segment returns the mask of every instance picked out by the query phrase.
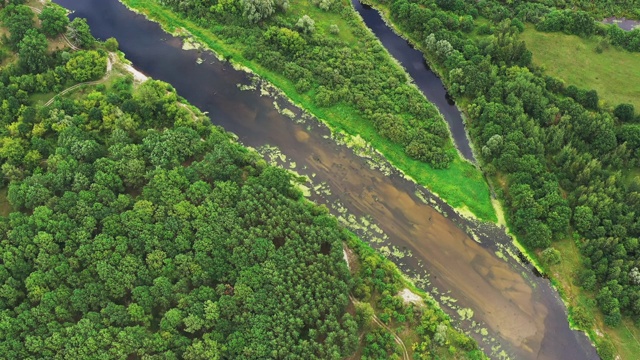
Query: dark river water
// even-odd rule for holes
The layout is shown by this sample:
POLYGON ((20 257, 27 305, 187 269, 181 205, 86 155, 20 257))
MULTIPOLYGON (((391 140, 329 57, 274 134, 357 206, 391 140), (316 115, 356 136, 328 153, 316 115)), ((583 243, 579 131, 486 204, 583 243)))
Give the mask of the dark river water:
POLYGON ((354 7, 361 16, 366 24, 382 43, 389 53, 400 62, 418 87, 431 103, 435 104, 447 122, 455 144, 462 155, 468 160, 475 162, 474 157, 461 115, 453 100, 449 95, 442 82, 427 64, 421 52, 411 47, 409 43, 390 29, 381 17, 380 13, 369 6, 361 4, 358 0, 351 0, 354 7))
MULTIPOLYGON (((258 82, 256 78, 217 60, 211 53, 194 50, 182 50, 182 40, 167 34, 156 24, 128 10, 116 0, 56 0, 55 2, 75 11, 73 15, 87 18, 95 36, 102 39, 115 37, 128 58, 137 69, 152 77, 172 84, 182 96, 203 111, 207 111, 213 122, 236 134, 242 143, 257 149, 267 158, 310 178, 313 201, 324 204, 350 228, 396 263, 419 286, 432 294, 460 327, 472 335, 492 358, 501 358, 501 354, 517 359, 597 359, 595 351, 584 334, 570 330, 565 307, 546 279, 536 276, 529 265, 521 263, 507 253, 518 254, 504 230, 490 224, 479 224, 460 217, 448 205, 394 171, 380 159, 374 161, 357 155, 353 150, 336 142, 326 127, 290 104, 280 96, 269 95, 259 89, 242 91, 239 85, 250 87, 258 82), (286 116, 276 108, 285 109, 292 116, 286 116)), ((434 87, 441 91, 442 85, 436 83, 434 87)))

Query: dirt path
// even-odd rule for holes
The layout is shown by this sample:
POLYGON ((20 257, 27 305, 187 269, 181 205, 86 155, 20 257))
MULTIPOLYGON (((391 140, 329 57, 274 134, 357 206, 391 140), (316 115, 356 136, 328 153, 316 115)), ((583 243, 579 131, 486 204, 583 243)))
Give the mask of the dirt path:
POLYGON ((57 97, 62 96, 82 86, 87 85, 95 85, 105 81, 111 73, 113 66, 114 61, 115 63, 115 56, 113 53, 109 53, 107 60, 107 69, 105 75, 101 79, 93 81, 79 83, 72 86, 66 89, 55 95, 48 101, 44 104, 44 108, 50 106, 57 97))
MULTIPOLYGON (((80 49, 72 43, 67 37, 65 34, 61 34, 61 36, 69 47, 73 50, 76 51, 80 49)), ((35 12, 33 13, 39 14, 43 11, 42 10, 36 7, 31 6, 27 6, 35 12)))
MULTIPOLYGON (((403 351, 403 359, 406 360, 410 360, 410 358, 406 347, 404 343, 400 337, 385 324, 379 320, 379 319, 374 313, 372 318, 375 323, 389 331, 393 336, 396 342, 396 343, 400 345, 403 351)), ((350 293, 349 297, 351 301, 355 304, 359 303, 350 293)))

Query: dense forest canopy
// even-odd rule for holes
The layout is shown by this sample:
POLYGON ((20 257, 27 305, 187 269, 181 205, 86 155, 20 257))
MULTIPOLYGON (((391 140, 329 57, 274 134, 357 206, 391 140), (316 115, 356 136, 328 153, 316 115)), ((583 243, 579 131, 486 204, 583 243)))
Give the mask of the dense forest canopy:
MULTIPOLYGON (((301 193, 292 186, 287 171, 267 165, 258 155, 231 141, 229 136, 181 103, 171 86, 151 80, 134 89, 130 78, 120 77, 108 90, 104 87, 76 100, 61 98, 45 109, 30 105, 30 94, 58 89, 62 85, 101 77, 105 66, 103 50, 48 53, 45 35, 32 26, 16 42, 19 60, 0 71, 0 95, 3 100, 0 131, 3 180, 9 187, 7 196, 15 211, 0 220, 0 322, 2 329, 0 351, 5 358, 61 358, 69 354, 81 359, 100 354, 109 358, 182 358, 189 359, 238 358, 342 358, 355 350, 357 323, 345 312, 350 275, 342 258, 343 231, 326 211, 301 199, 301 193)), ((31 9, 10 5, 3 10, 3 20, 9 23, 31 9)))
MULTIPOLYGON (((27 6, 8 4, 0 15, 5 28, 14 29, 4 40, 5 61, 0 73, 0 171, 10 206, 0 218, 0 357, 15 359, 39 358, 188 359, 344 359, 358 350, 363 359, 400 358, 403 354, 389 327, 376 325, 371 321, 376 312, 384 324, 412 331, 414 348, 408 343, 414 358, 485 359, 474 340, 453 329, 448 318, 431 299, 425 304, 406 304, 397 294, 406 284, 396 267, 344 230, 326 209, 303 199, 290 172, 268 165, 259 155, 234 142, 233 136, 214 126, 206 116, 184 102, 169 84, 151 80, 135 85, 131 76, 106 73, 107 58, 115 59, 116 39, 99 43, 91 36, 86 20, 63 21, 63 9, 47 4, 38 20, 27 6), (54 94, 81 82, 99 79, 87 93, 56 97, 50 106, 35 105, 35 95, 54 94), (49 45, 63 34, 80 49, 49 50, 49 45), (349 272, 342 253, 345 242, 356 253, 357 269, 349 272)), ((313 24, 304 19, 300 26, 308 30, 313 24)))

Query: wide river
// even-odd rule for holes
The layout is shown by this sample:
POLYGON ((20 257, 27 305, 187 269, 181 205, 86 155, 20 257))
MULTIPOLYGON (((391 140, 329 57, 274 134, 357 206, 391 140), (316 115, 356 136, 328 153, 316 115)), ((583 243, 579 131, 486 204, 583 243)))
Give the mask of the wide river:
POLYGON ((316 120, 303 114, 281 97, 269 95, 259 89, 249 90, 257 82, 255 78, 216 59, 211 53, 194 50, 183 50, 183 41, 165 33, 158 25, 127 9, 116 0, 54 0, 59 4, 75 11, 73 15, 87 18, 95 36, 102 39, 115 37, 128 58, 137 69, 152 77, 172 84, 182 96, 208 114, 214 123, 237 135, 243 144, 259 149, 266 157, 309 177, 312 182, 312 200, 325 204, 351 228, 372 245, 388 255, 419 286, 432 293, 461 328, 471 333, 493 359, 507 355, 516 359, 598 359, 595 351, 584 334, 570 330, 565 307, 548 280, 536 276, 529 265, 520 263, 507 252, 517 253, 503 229, 487 224, 478 224, 460 217, 449 206, 433 196, 425 189, 404 178, 379 159, 374 161, 359 156, 351 149, 336 142, 327 128, 316 120))

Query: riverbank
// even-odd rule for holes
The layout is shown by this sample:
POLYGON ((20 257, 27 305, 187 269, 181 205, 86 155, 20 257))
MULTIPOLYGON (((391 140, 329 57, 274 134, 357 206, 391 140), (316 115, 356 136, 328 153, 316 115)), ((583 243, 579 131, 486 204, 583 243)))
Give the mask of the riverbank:
POLYGON ((355 354, 349 359, 359 359, 365 350, 366 342, 362 340, 363 336, 379 328, 392 334, 402 350, 396 348, 396 354, 403 353, 403 359, 413 359, 415 355, 424 356, 427 347, 435 348, 427 354, 436 358, 466 358, 479 360, 488 358, 473 341, 469 343, 468 336, 452 327, 452 320, 441 308, 433 297, 415 286, 413 282, 405 277, 398 267, 352 233, 345 244, 344 257, 350 271, 356 282, 372 287, 371 292, 367 294, 362 294, 362 288, 356 287, 350 297, 356 319, 371 309, 371 318, 365 320, 361 334, 361 341, 355 354), (420 318, 446 326, 446 345, 442 345, 437 338, 428 342, 423 340, 420 328, 424 326, 425 320, 415 322, 410 319, 414 314, 420 314, 420 318), (376 285, 372 276, 376 269, 384 274, 387 286, 385 295, 376 285), (390 295, 397 301, 393 305, 389 300, 390 295), (407 309, 410 316, 400 315, 407 309))
MULTIPOLYGON (((230 44, 209 30, 200 27, 150 0, 123 0, 125 5, 159 23, 170 33, 184 36, 190 34, 220 56, 248 69, 270 82, 280 89, 293 101, 327 124, 334 131, 341 131, 353 136, 359 135, 381 153, 396 167, 413 180, 427 187, 462 213, 472 214, 480 220, 495 222, 497 218, 491 202, 489 190, 481 172, 471 164, 457 156, 448 169, 434 169, 423 162, 412 159, 406 155, 403 147, 379 135, 370 122, 365 121, 355 108, 341 103, 328 107, 317 107, 313 101, 313 93, 300 94, 296 91, 295 83, 280 75, 274 73, 244 58, 241 44, 230 44), (460 190, 460 184, 465 184, 464 192, 460 190)), ((339 15, 327 13, 321 16, 313 13, 317 27, 324 26, 330 21, 341 22, 340 36, 348 40, 352 38, 354 46, 358 45, 356 38, 346 22, 339 15)), ((384 55, 390 65, 397 66, 389 55, 384 55)), ((369 32, 365 25, 359 21, 360 31, 369 32)), ((306 12, 315 11, 314 8, 308 7, 301 10, 306 12)), ((351 5, 345 0, 345 5, 351 5)))
MULTIPOLYGON (((587 334, 603 359, 615 359, 616 353, 624 359, 634 359, 640 351, 640 331, 629 319, 625 319, 622 324, 615 328, 608 327, 604 323, 604 318, 597 306, 594 293, 588 292, 576 285, 578 273, 583 267, 579 250, 574 240, 570 238, 555 242, 551 246, 559 250, 562 255, 562 260, 559 264, 551 265, 544 263, 540 251, 533 251, 522 245, 514 234, 510 234, 513 238, 516 245, 541 274, 548 275, 553 287, 557 290, 569 313, 568 320, 572 329, 578 330, 587 334)), ((377 2, 373 5, 382 14, 384 19, 396 32, 400 34, 425 54, 425 59, 436 73, 442 74, 442 69, 429 62, 429 57, 422 45, 407 32, 403 30, 402 24, 397 24, 393 22, 389 8, 377 2)), ((490 183, 499 188, 503 188, 495 175, 488 178, 490 183)), ((462 109, 466 111, 465 100, 459 102, 462 109)), ((504 203, 504 198, 498 198, 499 202, 504 203)), ((567 36, 562 33, 556 36, 567 36)), ((507 218, 507 230, 509 222, 507 218)))

